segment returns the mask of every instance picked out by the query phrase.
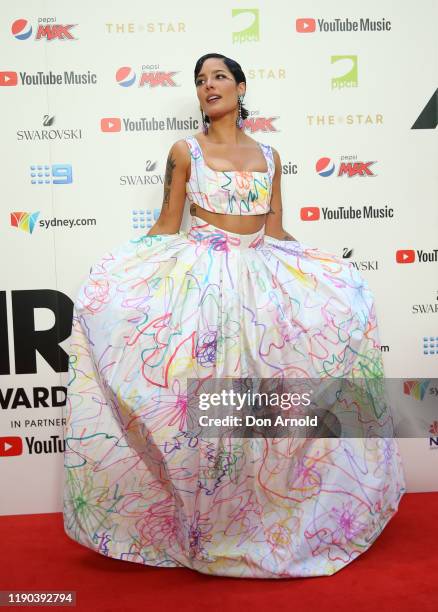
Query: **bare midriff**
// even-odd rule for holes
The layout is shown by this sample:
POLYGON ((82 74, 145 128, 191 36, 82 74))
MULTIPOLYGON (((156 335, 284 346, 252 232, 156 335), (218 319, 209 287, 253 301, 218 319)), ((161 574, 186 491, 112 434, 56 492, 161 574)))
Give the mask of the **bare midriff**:
POLYGON ((248 234, 254 233, 258 231, 264 226, 266 219, 266 214, 248 215, 243 216, 219 213, 215 213, 208 211, 194 203, 191 203, 190 208, 190 212, 191 216, 195 216, 225 231, 228 231, 233 233, 248 234))

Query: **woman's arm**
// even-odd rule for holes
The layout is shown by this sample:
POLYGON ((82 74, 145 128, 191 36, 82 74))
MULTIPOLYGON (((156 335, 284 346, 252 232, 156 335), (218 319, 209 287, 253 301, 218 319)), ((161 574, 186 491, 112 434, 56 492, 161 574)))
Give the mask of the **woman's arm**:
POLYGON ((186 194, 187 171, 190 164, 190 154, 187 145, 182 139, 173 144, 169 152, 167 160, 164 182, 164 191, 162 207, 159 217, 146 235, 165 234, 177 233, 180 229, 183 213, 186 194))
POLYGON ((265 231, 265 235, 282 240, 297 240, 287 232, 284 229, 282 225, 282 210, 281 187, 281 177, 282 169, 280 157, 277 151, 272 147, 275 164, 275 171, 273 179, 271 200, 270 205, 270 211, 266 214, 265 231))

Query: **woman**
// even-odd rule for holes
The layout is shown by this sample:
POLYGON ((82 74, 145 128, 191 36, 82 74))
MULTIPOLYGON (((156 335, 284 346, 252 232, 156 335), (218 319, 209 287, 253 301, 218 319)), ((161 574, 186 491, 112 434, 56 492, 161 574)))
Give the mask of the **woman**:
MULTIPOLYGON (((379 437, 330 437, 330 425, 326 437, 273 437, 255 432, 230 435, 198 429, 190 418, 188 381, 261 381, 267 390, 290 379, 335 381, 379 379, 383 370, 373 298, 366 283, 352 266, 335 256, 299 242, 282 228, 281 163, 277 151, 248 137, 241 129, 247 113, 242 104, 247 82, 239 64, 217 53, 200 57, 195 68, 195 84, 203 118, 203 132, 176 142, 168 152, 162 213, 148 234, 127 242, 95 263, 75 302, 67 406, 64 526, 68 536, 103 555, 147 565, 184 566, 209 574, 261 578, 332 575, 367 550, 396 511, 406 486, 396 440, 379 437), (179 232, 186 196, 193 221, 189 232, 179 232)), ((363 407, 356 388, 349 406, 363 407)), ((371 420, 379 425, 379 414, 371 420)))

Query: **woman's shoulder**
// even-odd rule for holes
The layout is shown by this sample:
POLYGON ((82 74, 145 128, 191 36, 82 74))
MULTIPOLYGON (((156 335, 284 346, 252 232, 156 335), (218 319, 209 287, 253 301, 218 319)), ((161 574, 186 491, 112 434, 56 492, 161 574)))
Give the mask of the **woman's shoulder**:
POLYGON ((172 147, 180 148, 181 150, 186 149, 189 147, 187 146, 193 143, 196 143, 197 141, 198 134, 194 134, 192 135, 188 135, 181 138, 175 141, 172 145, 172 147))
POLYGON ((201 131, 200 133, 199 133, 188 135, 184 137, 177 141, 175 142, 184 142, 198 140, 202 140, 203 135, 201 131))
POLYGON ((271 145, 258 140, 253 138, 247 135, 248 143, 252 142, 254 146, 258 145, 263 147, 266 149, 270 150, 274 153, 278 154, 277 150, 271 145))
POLYGON ((183 155, 188 155, 192 150, 198 146, 199 142, 197 139, 198 133, 193 135, 189 135, 185 137, 179 139, 174 142, 172 146, 172 151, 179 152, 183 155))
POLYGON ((190 162, 191 152, 190 146, 190 142, 186 138, 182 138, 173 142, 169 150, 168 157, 172 162, 183 162, 183 164, 187 166, 190 162))

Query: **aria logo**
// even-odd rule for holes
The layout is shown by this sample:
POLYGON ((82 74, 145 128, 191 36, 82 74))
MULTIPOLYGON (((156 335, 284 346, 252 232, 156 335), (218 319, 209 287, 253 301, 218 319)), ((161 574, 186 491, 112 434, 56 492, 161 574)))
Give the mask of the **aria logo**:
POLYGON ((255 8, 253 9, 232 9, 232 18, 237 17, 240 23, 244 22, 248 24, 247 26, 238 31, 232 33, 232 43, 258 42, 260 39, 260 32, 259 9, 255 8), (246 15, 243 19, 239 18, 242 15, 246 15))
MULTIPOLYGON (((65 25, 55 23, 55 18, 39 18, 37 22, 44 22, 38 24, 37 30, 34 39, 39 40, 53 41, 54 40, 76 40, 70 30, 78 24, 71 24, 65 25)), ((29 21, 23 18, 13 21, 11 28, 11 32, 15 39, 21 41, 28 40, 32 37, 33 29, 29 21)))
MULTIPOLYGON (((350 262, 353 267, 359 271, 378 271, 378 260, 353 260, 350 262)), ((348 259, 352 257, 354 249, 349 249, 348 247, 344 247, 342 256, 344 259, 348 259)))
POLYGON ((334 75, 331 80, 331 85, 332 89, 354 88, 358 86, 358 62, 357 55, 333 55, 331 58, 331 62, 334 66, 334 75))
MULTIPOLYGON (((159 65, 142 65, 141 72, 138 83, 138 87, 142 88, 148 86, 153 89, 159 87, 177 87, 178 85, 173 78, 177 71, 167 71, 167 72, 158 70, 159 65)), ((135 84, 136 80, 136 73, 130 66, 123 66, 117 70, 115 75, 116 81, 121 87, 128 88, 135 84)))
POLYGON ((435 129, 438 124, 438 89, 436 89, 429 100, 424 108, 410 129, 435 129))
MULTIPOLYGON (((376 161, 370 161, 366 162, 360 161, 356 161, 358 156, 342 156, 340 161, 337 177, 346 176, 349 178, 356 177, 373 177, 377 175, 371 170, 370 166, 376 163, 376 161)), ((319 176, 324 177, 332 176, 335 172, 335 163, 331 158, 323 157, 316 162, 315 169, 319 176)))
MULTIPOLYGON (((42 362, 45 370, 49 367, 55 372, 67 372, 69 365, 69 354, 62 346, 62 342, 71 336, 74 303, 69 296, 55 289, 26 289, 0 291, 0 375, 20 374, 37 374, 42 362), (37 322, 40 318, 44 319, 42 325, 37 322), (8 335, 7 329, 11 329, 11 334, 8 335)), ((16 407, 25 409, 36 408, 41 412, 48 405, 53 405, 53 398, 49 398, 45 387, 34 387, 32 396, 26 397, 25 385, 15 389, 16 407)), ((3 393, 0 393, 0 404, 2 409, 12 401, 13 388, 3 388, 3 393)))

